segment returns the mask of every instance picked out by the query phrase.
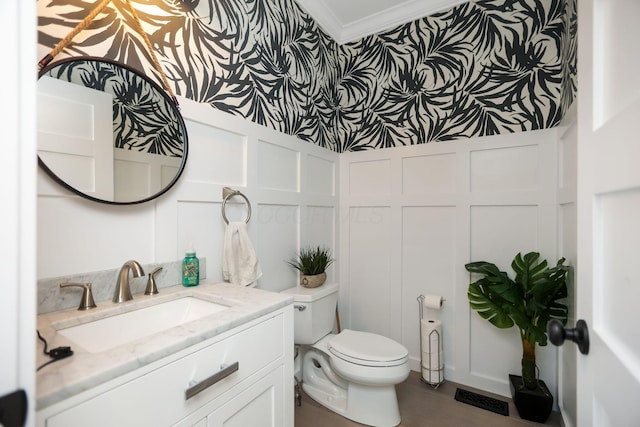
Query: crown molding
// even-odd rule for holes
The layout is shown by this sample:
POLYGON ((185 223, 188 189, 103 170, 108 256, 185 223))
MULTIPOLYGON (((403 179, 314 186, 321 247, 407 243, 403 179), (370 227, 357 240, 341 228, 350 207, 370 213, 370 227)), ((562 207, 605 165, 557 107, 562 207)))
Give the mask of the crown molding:
POLYGON ((325 3, 324 1, 316 0, 296 0, 299 5, 306 11, 327 34, 340 44, 342 44, 340 41, 343 29, 343 27, 339 19, 325 3))
POLYGON ((434 0, 430 1, 420 0, 410 0, 347 24, 341 24, 340 20, 328 6, 321 0, 296 0, 300 5, 314 18, 320 27, 339 44, 347 43, 406 23, 455 6, 469 0, 434 0))

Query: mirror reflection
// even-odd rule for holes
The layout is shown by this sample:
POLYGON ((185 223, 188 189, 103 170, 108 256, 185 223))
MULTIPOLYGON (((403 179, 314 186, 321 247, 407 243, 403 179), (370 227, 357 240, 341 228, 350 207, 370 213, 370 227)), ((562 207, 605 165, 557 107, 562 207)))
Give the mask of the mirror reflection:
POLYGON ((113 204, 132 204, 152 200, 167 191, 181 175, 187 156, 187 135, 184 122, 175 103, 158 84, 123 64, 103 59, 81 57, 65 59, 49 65, 42 70, 38 82, 38 148, 39 164, 51 177, 66 188, 88 199, 113 204))

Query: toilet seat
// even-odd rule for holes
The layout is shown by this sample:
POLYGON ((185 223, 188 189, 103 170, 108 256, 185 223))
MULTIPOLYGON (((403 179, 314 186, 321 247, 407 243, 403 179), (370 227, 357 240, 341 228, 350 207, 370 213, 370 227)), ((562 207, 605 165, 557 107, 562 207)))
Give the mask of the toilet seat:
POLYGON ((360 365, 374 367, 385 367, 403 365, 408 359, 408 351, 405 347, 390 339, 380 335, 376 334, 345 329, 337 335, 333 336, 327 343, 327 347, 330 353, 339 358, 348 362, 360 365))

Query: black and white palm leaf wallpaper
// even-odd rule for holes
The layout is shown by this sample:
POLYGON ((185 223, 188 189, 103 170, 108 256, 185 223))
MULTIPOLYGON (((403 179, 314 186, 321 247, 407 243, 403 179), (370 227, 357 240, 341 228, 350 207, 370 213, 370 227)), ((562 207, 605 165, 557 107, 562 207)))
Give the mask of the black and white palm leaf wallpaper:
MULTIPOLYGON (((557 125, 576 97, 576 0, 476 0, 344 45, 337 45, 294 0, 132 0, 174 93, 339 152, 401 146, 547 128, 557 125)), ((114 0, 89 26, 75 37, 64 55, 92 55, 117 60, 159 78, 123 0, 114 0)), ((93 0, 38 0, 40 45, 51 48, 96 7, 93 0)))
POLYGON ((43 75, 106 93, 112 95, 112 111, 114 148, 173 157, 182 157, 184 153, 184 131, 176 106, 161 88, 150 79, 127 68, 99 58, 79 58, 75 60, 63 60, 44 70, 43 75))

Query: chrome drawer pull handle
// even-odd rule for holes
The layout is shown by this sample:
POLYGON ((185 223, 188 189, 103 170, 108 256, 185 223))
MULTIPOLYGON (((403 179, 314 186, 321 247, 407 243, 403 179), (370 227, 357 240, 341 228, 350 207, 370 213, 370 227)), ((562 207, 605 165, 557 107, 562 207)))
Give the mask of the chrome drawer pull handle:
POLYGON ((220 381, 228 376, 233 373, 239 370, 239 362, 236 361, 232 364, 225 367, 225 365, 222 365, 221 370, 208 378, 188 388, 185 392, 185 400, 187 400, 204 390, 220 381))
POLYGON ((296 309, 300 311, 303 311, 307 308, 305 307, 307 306, 303 305, 294 304, 294 309, 296 309))

